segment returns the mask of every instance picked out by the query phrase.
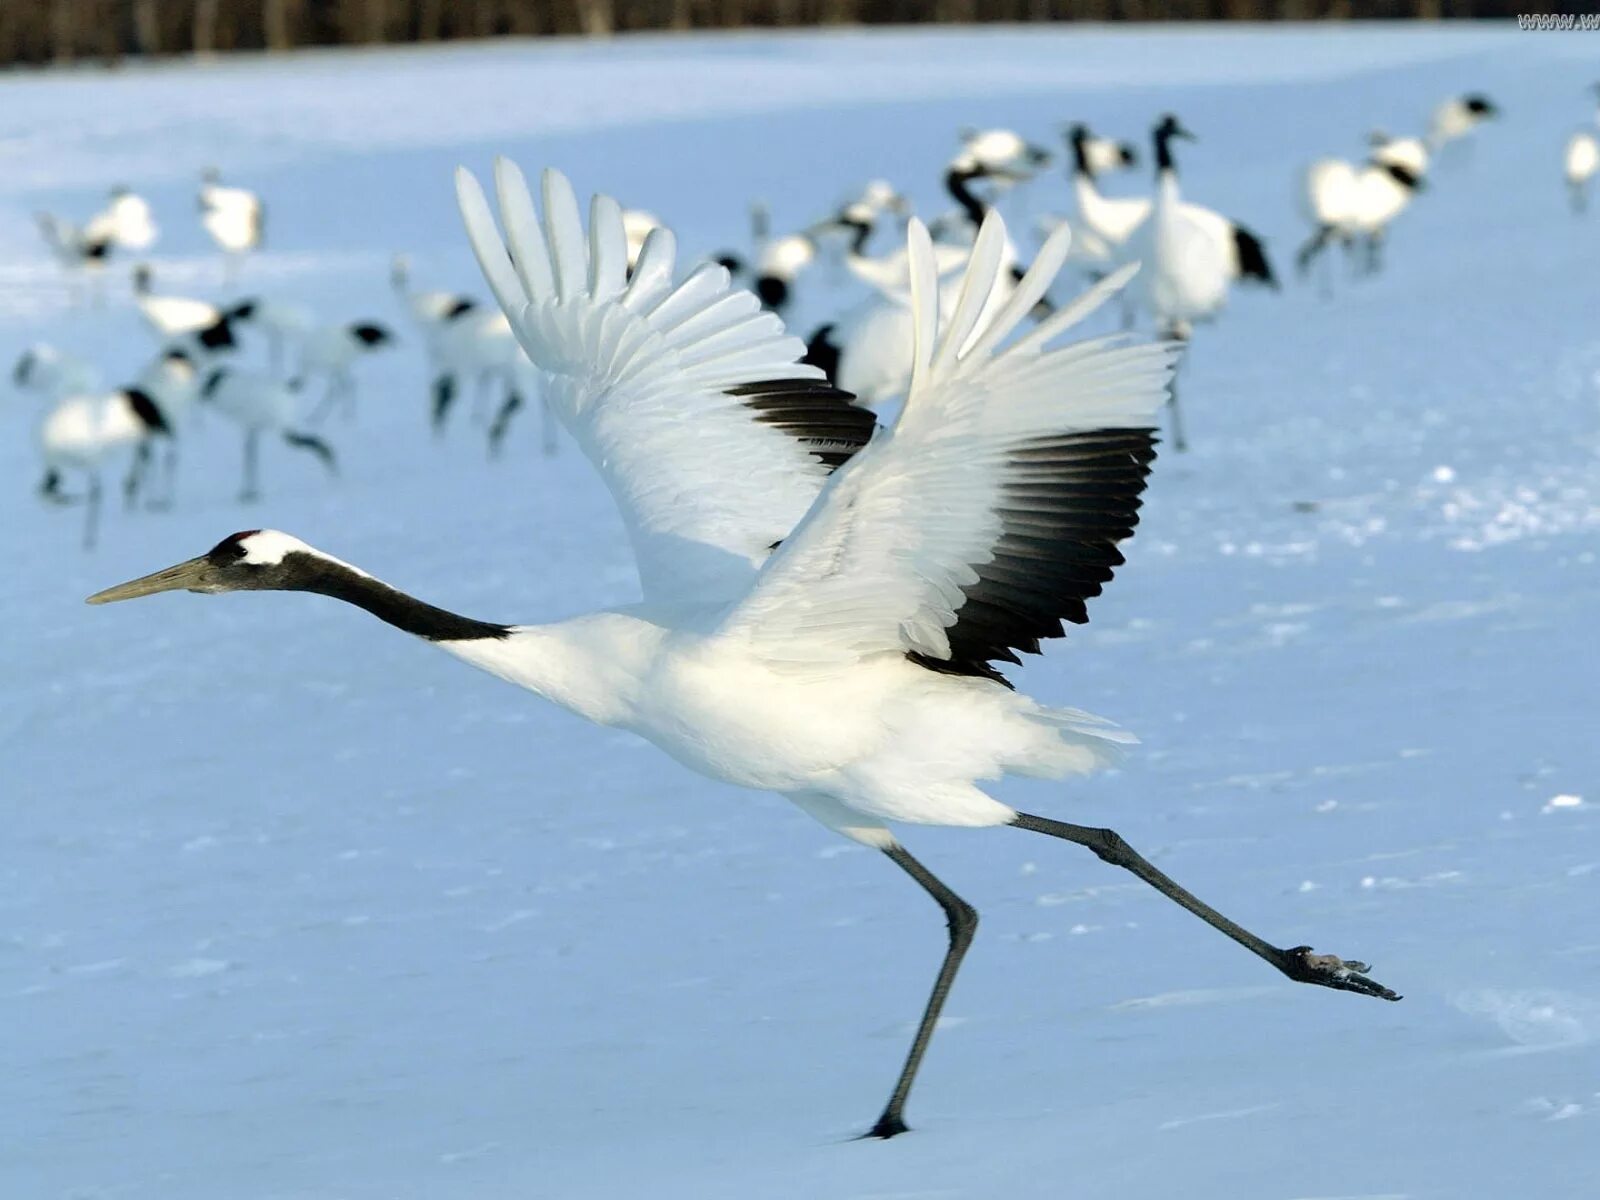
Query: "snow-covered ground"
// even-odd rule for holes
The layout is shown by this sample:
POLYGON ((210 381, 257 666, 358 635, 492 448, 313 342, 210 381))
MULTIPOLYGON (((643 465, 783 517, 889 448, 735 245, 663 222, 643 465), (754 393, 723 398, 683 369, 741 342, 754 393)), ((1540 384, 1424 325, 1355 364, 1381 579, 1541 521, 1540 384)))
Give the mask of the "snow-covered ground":
MULTIPOLYGON (((17 1200, 498 1200, 502 1198, 1421 1200, 1594 1197, 1600 1187, 1600 786, 1594 617, 1600 610, 1600 224, 1566 212, 1558 151, 1587 109, 1595 43, 1583 35, 1384 27, 1332 30, 966 31, 485 46, 0 78, 0 360, 39 336, 83 350, 120 379, 149 349, 123 290, 106 310, 73 310, 31 227, 35 208, 86 214, 115 181, 143 189, 165 227, 157 278, 177 292, 219 289, 192 211, 195 173, 212 162, 268 197, 271 242, 243 286, 313 300, 326 314, 401 319, 385 286, 389 254, 413 251, 420 281, 481 289, 454 215, 448 169, 504 151, 663 214, 697 250, 738 244, 747 200, 767 196, 781 226, 809 219, 871 173, 892 178, 939 211, 937 173, 959 125, 1012 125, 1042 139, 1071 117, 1135 139, 1167 107, 1202 137, 1184 156, 1186 189, 1266 234, 1282 270, 1302 235, 1291 188, 1296 167, 1322 153, 1358 154, 1367 128, 1415 129, 1442 95, 1481 88, 1507 111, 1395 228, 1388 274, 1321 301, 1312 288, 1239 296, 1225 322, 1199 335, 1184 380, 1193 452, 1160 459, 1130 563, 1081 629, 1019 675, 1026 689, 1124 722, 1144 743, 1121 771, 1067 788, 1008 783, 1001 795, 1026 807, 1115 827, 1175 877, 1269 938, 1370 960, 1401 1005, 1293 985, 1087 852, 1015 831, 909 830, 908 844, 985 915, 910 1109, 915 1133, 887 1144, 852 1141, 881 1106, 944 942, 936 909, 876 855, 844 844, 783 803, 703 782, 626 737, 585 726, 342 607, 305 597, 172 598, 98 611, 80 604, 88 591, 202 551, 235 528, 283 527, 433 600, 488 619, 543 620, 627 598, 632 568, 606 494, 577 453, 542 460, 529 421, 493 467, 464 411, 444 446, 428 439, 417 347, 370 364, 358 424, 332 424, 346 472, 331 486, 311 463, 268 454, 265 502, 236 506, 236 435, 213 419, 196 435, 175 512, 128 517, 112 508, 98 553, 77 548, 77 515, 36 504, 32 400, 0 397, 0 1185, 17 1200)), ((818 280, 803 298, 803 327, 841 299, 818 280)), ((1058 179, 1026 198, 1032 213, 1065 201, 1058 179)))

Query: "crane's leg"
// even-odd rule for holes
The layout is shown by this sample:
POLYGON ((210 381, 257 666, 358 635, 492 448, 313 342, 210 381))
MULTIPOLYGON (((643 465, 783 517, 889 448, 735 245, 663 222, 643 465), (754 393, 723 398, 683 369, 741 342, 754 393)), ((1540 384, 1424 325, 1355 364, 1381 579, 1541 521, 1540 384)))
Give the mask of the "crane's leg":
POLYGON ((1297 251, 1295 258, 1297 274, 1303 278, 1308 276, 1317 258, 1321 256, 1328 244, 1333 232, 1332 226, 1320 225, 1316 230, 1297 251))
POLYGON ((915 1077, 960 964, 973 939, 978 923, 978 913, 897 843, 885 849, 886 856, 915 880, 940 906, 946 916, 949 939, 947 950, 905 1062, 886 1107, 870 1131, 862 1136, 887 1139, 907 1131, 904 1110, 915 1077))
POLYGON ((142 439, 136 446, 129 471, 123 483, 124 508, 131 511, 136 505, 148 471, 151 457, 151 451, 149 439, 142 439))
POLYGON ((83 540, 83 549, 92 550, 97 545, 102 494, 100 477, 97 470, 90 470, 88 488, 86 496, 86 513, 83 540))
POLYGON ((353 375, 347 370, 341 370, 338 375, 339 394, 345 422, 353 422, 356 417, 356 385, 353 375))
POLYGON ((294 448, 308 451, 315 455, 322 463, 330 475, 338 476, 337 457, 332 447, 324 440, 309 433, 290 429, 284 431, 282 435, 286 444, 294 448))
POLYGON ((508 388, 504 401, 496 413, 489 427, 488 434, 488 443, 490 458, 499 458, 512 418, 523 406, 522 396, 515 386, 511 384, 508 388))
POLYGON ((320 425, 337 401, 338 394, 335 376, 330 374, 324 394, 316 406, 307 416, 307 423, 312 426, 320 425))
POLYGON ((431 426, 436 437, 442 436, 449 410, 455 398, 456 386, 456 379, 453 373, 443 371, 435 377, 433 385, 433 400, 431 412, 431 426))
POLYGON ((47 471, 38 489, 40 497, 50 503, 58 505, 65 505, 72 502, 70 497, 66 495, 62 488, 62 480, 60 471, 51 466, 47 471))
POLYGON ((1076 825, 1019 812, 1010 824, 1018 828, 1046 834, 1089 848, 1103 861, 1126 870, 1279 970, 1291 980, 1397 1001, 1402 997, 1363 974, 1370 968, 1364 963, 1314 953, 1309 945, 1283 949, 1274 946, 1235 923, 1188 892, 1138 854, 1114 830, 1076 825))
POLYGON ((259 499, 258 472, 259 446, 259 430, 252 428, 246 431, 244 442, 244 463, 243 484, 239 498, 241 502, 249 503, 259 499))
POLYGON ((164 449, 164 499, 158 506, 154 503, 150 506, 169 509, 175 506, 176 495, 175 484, 178 453, 178 446, 176 438, 169 438, 164 449))
POLYGON ((1171 415, 1172 436, 1174 449, 1179 452, 1186 452, 1188 448, 1179 403, 1178 377, 1188 353, 1188 340, 1184 330, 1170 328, 1163 333, 1167 338, 1183 342, 1183 354, 1174 367, 1173 373, 1169 381, 1167 405, 1171 415))

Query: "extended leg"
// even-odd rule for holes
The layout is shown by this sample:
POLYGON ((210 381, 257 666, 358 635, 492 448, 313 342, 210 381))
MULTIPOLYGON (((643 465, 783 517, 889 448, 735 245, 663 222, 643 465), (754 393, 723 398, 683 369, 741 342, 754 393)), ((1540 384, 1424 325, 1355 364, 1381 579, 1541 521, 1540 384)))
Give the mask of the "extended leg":
POLYGON ((1178 377, 1183 364, 1187 357, 1188 349, 1187 339, 1181 331, 1169 330, 1166 336, 1185 342, 1183 355, 1174 366, 1173 373, 1169 381, 1167 405, 1171 418, 1173 446, 1177 452, 1186 452, 1188 448, 1179 403, 1178 377))
POLYGON ((1309 945, 1283 949, 1271 945, 1213 909, 1188 892, 1134 851, 1115 831, 1072 824, 1019 812, 1011 824, 1018 828, 1043 833, 1087 847, 1105 862, 1126 869, 1161 893, 1296 981, 1397 1001, 1401 996, 1365 976, 1367 964, 1314 953, 1309 945))
POLYGON ((435 436, 442 436, 449 411, 455 398, 456 380, 452 373, 444 372, 436 376, 433 385, 433 400, 431 414, 431 423, 435 436))
POLYGON ((307 416, 307 423, 312 426, 320 425, 323 420, 336 404, 339 397, 335 376, 330 374, 324 394, 316 406, 307 416))
POLYGON ((1321 225, 1298 250, 1296 256, 1297 273, 1303 278, 1308 275, 1316 259, 1321 256, 1334 232, 1331 226, 1321 225))
POLYGON ((73 499, 64 492, 62 485, 62 479, 60 471, 54 468, 49 468, 39 486, 38 491, 41 498, 52 504, 63 505, 71 503, 73 499))
POLYGON ((961 961, 972 941, 978 922, 978 913, 899 845, 893 845, 883 852, 932 896, 945 913, 949 934, 949 944, 922 1018, 900 1075, 883 1113, 866 1136, 886 1139, 907 1131, 904 1110, 914 1079, 961 961))
POLYGON ((129 470, 123 484, 124 507, 129 510, 133 509, 136 505, 148 471, 152 452, 148 438, 137 443, 129 470))
POLYGON ((353 422, 356 416, 356 387, 354 377, 347 371, 340 371, 338 377, 339 395, 344 418, 348 422, 353 422))
POLYGON ((523 400, 519 392, 513 388, 507 392, 505 399, 491 422, 488 432, 488 444, 490 458, 498 458, 502 449, 504 439, 509 429, 511 420, 523 405, 523 400))
POLYGON ((164 498, 160 503, 152 502, 150 506, 169 509, 175 505, 175 482, 178 454, 177 438, 168 438, 164 450, 164 498))
POLYGON ((243 484, 240 495, 241 502, 252 502, 259 498, 258 475, 259 443, 259 429, 251 428, 246 431, 244 441, 244 461, 243 484))
POLYGON ((320 460, 331 475, 338 475, 337 459, 334 451, 328 443, 319 437, 302 431, 286 430, 282 435, 286 445, 311 452, 320 460))
POLYGON ((87 495, 85 499, 86 509, 83 543, 84 549, 93 549, 97 545, 102 494, 101 483, 98 470, 91 470, 89 474, 87 495))

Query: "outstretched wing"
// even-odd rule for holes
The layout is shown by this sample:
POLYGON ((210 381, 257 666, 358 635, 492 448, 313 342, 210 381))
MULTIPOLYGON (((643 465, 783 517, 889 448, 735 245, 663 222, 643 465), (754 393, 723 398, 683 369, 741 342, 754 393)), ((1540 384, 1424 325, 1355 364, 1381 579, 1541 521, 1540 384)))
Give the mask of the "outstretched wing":
POLYGON ((630 276, 622 209, 609 197, 595 196, 585 237, 574 192, 564 175, 547 170, 542 177, 542 223, 520 170, 502 158, 494 169, 504 239, 474 176, 457 172, 458 198, 475 253, 523 348, 547 378, 546 396, 608 484, 628 528, 647 600, 727 603, 747 591, 760 567, 810 507, 833 470, 867 443, 876 425, 873 416, 828 384, 820 370, 800 363, 805 347, 748 292, 732 289, 726 269, 706 264, 674 284, 674 236, 660 227, 649 234, 630 276))
POLYGON ((1169 344, 1128 345, 1120 338, 1099 338, 1051 350, 1045 346, 1126 282, 1134 268, 1124 268, 1010 346, 999 348, 1050 284, 1066 258, 1070 233, 1057 230, 990 326, 977 333, 979 316, 995 290, 1008 284, 1001 270, 1004 223, 991 212, 980 233, 959 299, 947 325, 939 331, 935 269, 926 230, 914 221, 910 233, 915 345, 912 385, 894 430, 858 454, 767 565, 750 595, 730 611, 721 630, 770 662, 823 669, 880 654, 903 654, 934 670, 1002 679, 989 663, 1039 649, 1039 639, 1063 634, 1062 621, 1086 621, 1085 601, 1099 593, 1123 559, 1117 543, 1131 534, 1154 450, 1154 429, 1177 351, 1169 344))

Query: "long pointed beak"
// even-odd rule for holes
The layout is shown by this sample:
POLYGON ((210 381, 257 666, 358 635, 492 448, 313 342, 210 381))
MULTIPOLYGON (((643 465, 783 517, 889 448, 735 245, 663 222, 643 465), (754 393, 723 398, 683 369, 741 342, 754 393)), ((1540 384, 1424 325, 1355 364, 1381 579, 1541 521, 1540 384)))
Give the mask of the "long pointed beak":
POLYGON ((202 582, 204 569, 208 564, 204 556, 186 561, 142 577, 102 590, 87 598, 86 603, 97 605, 132 599, 167 591, 191 589, 202 582))

